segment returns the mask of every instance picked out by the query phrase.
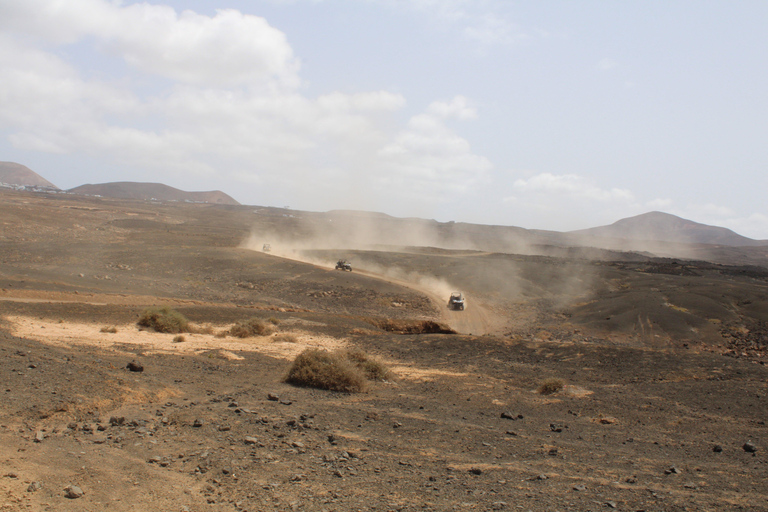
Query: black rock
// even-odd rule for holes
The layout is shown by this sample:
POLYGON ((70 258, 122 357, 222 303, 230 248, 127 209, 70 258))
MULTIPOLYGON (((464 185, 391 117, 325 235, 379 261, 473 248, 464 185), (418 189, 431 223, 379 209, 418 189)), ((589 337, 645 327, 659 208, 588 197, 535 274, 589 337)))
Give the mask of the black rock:
POLYGON ((126 367, 129 371, 136 372, 143 372, 144 370, 144 366, 139 363, 135 361, 130 361, 126 367))
POLYGON ((743 450, 748 453, 756 453, 758 450, 757 446, 750 441, 748 441, 742 446, 743 450))
POLYGON ((718 453, 722 452, 723 451, 723 447, 720 445, 715 445, 713 448, 713 452, 718 453))

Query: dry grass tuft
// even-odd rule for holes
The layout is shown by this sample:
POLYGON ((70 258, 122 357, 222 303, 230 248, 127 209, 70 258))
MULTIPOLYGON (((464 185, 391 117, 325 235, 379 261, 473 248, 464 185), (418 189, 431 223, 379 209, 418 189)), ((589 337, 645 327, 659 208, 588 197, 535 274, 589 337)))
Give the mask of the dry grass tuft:
POLYGON ((189 325, 188 320, 180 313, 165 306, 159 308, 155 307, 144 310, 141 314, 138 323, 139 326, 151 328, 158 332, 169 333, 176 333, 187 332, 189 325))
POLYGON ((256 336, 267 336, 275 332, 273 325, 259 318, 251 318, 251 319, 237 323, 229 329, 228 334, 240 338, 246 338, 256 336))
POLYGON ((299 386, 351 393, 364 391, 368 385, 364 372, 348 359, 344 351, 329 352, 316 349, 307 349, 297 356, 287 374, 285 382, 299 386))
POLYGON ((186 341, 186 338, 182 335, 178 335, 173 338, 173 342, 176 343, 181 343, 186 341))
POLYGON ((298 343, 298 337, 292 334, 280 334, 274 337, 274 342, 294 343, 298 343))
POLYGON ((366 353, 359 349, 352 349, 347 351, 346 352, 346 357, 360 369, 363 371, 367 379, 378 381, 384 381, 391 378, 391 372, 383 363, 378 360, 367 355, 366 353))
POLYGON ((537 392, 543 395, 548 395, 556 393, 562 390, 565 384, 563 380, 555 378, 544 380, 544 382, 539 386, 537 392))
POLYGON ((113 334, 118 332, 118 330, 116 326, 105 326, 100 329, 100 332, 105 333, 113 333, 113 334))

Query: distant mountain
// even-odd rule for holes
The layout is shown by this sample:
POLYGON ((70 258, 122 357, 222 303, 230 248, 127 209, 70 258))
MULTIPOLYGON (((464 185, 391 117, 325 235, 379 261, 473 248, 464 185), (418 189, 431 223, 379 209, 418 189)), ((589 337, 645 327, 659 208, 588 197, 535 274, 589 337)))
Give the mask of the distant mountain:
POLYGON ((627 240, 635 240, 698 244, 722 245, 738 247, 749 246, 768 245, 768 241, 758 241, 740 235, 726 228, 701 224, 662 212, 655 211, 633 217, 622 219, 610 225, 569 232, 570 234, 604 238, 615 238, 627 240))
POLYGON ((220 191, 196 192, 187 192, 159 183, 114 182, 101 184, 87 184, 67 190, 68 193, 124 199, 190 202, 200 202, 217 204, 240 205, 237 201, 228 195, 220 191))
POLYGON ((56 186, 25 166, 17 163, 9 162, 0 162, 0 184, 23 187, 40 188, 45 188, 59 190, 56 186))

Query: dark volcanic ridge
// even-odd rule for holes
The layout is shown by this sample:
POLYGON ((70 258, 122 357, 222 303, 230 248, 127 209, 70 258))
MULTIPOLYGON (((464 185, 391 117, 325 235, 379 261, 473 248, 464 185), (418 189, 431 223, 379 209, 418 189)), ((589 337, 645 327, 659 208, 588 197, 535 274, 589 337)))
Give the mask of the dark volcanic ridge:
POLYGON ((738 247, 768 245, 768 240, 756 240, 742 236, 726 228, 702 224, 662 212, 655 211, 628 218, 622 219, 610 225, 569 232, 576 235, 585 235, 593 237, 612 238, 643 241, 654 241, 697 244, 724 245, 738 247))
POLYGON ((220 191, 194 192, 187 192, 159 183, 117 182, 100 184, 88 184, 69 189, 68 192, 74 194, 108 197, 119 199, 151 200, 166 201, 193 202, 234 205, 240 204, 230 196, 220 191))

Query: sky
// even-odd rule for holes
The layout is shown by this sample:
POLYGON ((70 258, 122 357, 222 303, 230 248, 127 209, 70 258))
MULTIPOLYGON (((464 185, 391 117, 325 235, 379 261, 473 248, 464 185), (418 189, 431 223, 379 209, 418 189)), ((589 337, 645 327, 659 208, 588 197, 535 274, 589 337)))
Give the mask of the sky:
POLYGON ((243 204, 320 211, 351 209, 381 212, 396 216, 566 231, 598 226, 650 211, 662 211, 703 223, 726 227, 751 238, 768 240, 768 1, 709 1, 373 0, 162 0, 144 2, 103 0, 0 0, 0 160, 24 164, 62 189, 115 181, 159 182, 187 191, 221 190, 243 204))

